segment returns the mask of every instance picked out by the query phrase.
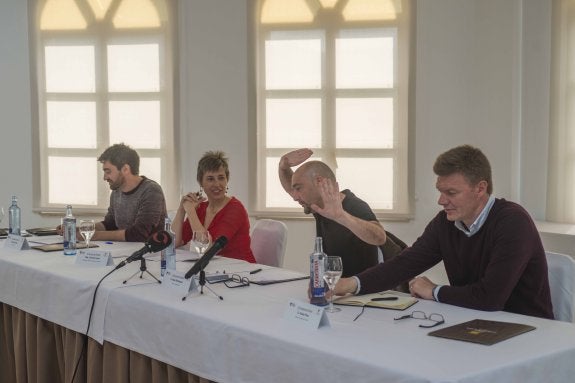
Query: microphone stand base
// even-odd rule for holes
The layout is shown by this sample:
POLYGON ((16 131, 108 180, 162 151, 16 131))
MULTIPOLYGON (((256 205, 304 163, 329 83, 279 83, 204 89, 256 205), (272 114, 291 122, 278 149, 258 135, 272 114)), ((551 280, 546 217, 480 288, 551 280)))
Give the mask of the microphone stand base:
POLYGON ((143 277, 144 273, 146 273, 159 283, 161 284, 161 281, 150 272, 147 270, 146 263, 144 258, 139 259, 141 262, 140 269, 137 271, 132 275, 130 277, 123 281, 123 284, 125 284, 139 273, 140 273, 140 279, 144 279, 143 277))
MULTIPOLYGON (((199 274, 199 278, 200 294, 203 294, 203 288, 206 287, 210 292, 221 300, 223 300, 223 296, 219 295, 210 287, 206 285, 205 271, 202 269, 199 274)), ((183 298, 182 296, 182 301, 185 301, 190 294, 194 291, 197 290, 197 286, 194 280, 193 280, 190 286, 190 289, 188 293, 183 298)))

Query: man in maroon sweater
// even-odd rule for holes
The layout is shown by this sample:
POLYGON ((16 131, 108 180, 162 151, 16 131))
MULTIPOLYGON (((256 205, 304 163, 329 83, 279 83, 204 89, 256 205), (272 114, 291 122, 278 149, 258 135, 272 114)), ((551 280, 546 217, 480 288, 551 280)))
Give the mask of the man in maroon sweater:
POLYGON ((436 186, 440 194, 438 202, 443 208, 429 224, 413 245, 391 260, 373 267, 351 278, 341 278, 334 292, 339 296, 348 293, 365 294, 389 289, 408 279, 412 296, 480 310, 493 311, 500 310, 546 318, 553 318, 545 253, 537 230, 528 213, 519 205, 503 199, 497 199, 492 196, 491 167, 486 157, 479 149, 466 145, 451 149, 438 157, 433 168, 437 178, 436 186), (440 262, 444 262, 450 285, 436 285, 426 277, 418 275, 440 262))

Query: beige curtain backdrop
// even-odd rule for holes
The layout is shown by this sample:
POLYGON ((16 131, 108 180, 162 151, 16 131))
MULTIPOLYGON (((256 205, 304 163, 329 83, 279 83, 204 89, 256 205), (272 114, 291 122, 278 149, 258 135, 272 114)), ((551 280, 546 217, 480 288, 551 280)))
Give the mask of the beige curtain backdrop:
POLYGON ((551 88, 551 109, 550 124, 547 198, 546 219, 554 222, 575 223, 575 110, 574 106, 575 92, 575 0, 553 0, 553 12, 551 88))
MULTIPOLYGON (((0 303, 0 383, 70 383, 76 362, 81 352, 83 341, 83 335, 32 315, 9 305, 0 303)), ((208 381, 179 369, 140 354, 107 342, 102 345, 89 338, 86 357, 80 363, 75 382, 100 383, 109 383, 113 382, 124 383, 134 382, 143 383, 208 383, 208 381)))

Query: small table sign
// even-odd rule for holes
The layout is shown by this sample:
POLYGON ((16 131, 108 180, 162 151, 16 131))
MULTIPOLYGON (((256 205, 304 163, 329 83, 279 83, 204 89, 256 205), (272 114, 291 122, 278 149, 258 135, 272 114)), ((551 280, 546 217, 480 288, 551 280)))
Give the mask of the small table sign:
POLYGON ((110 251, 100 250, 79 250, 77 254, 76 261, 75 263, 78 265, 94 267, 114 266, 114 262, 110 251))
POLYGON ((10 249, 13 250, 26 250, 30 248, 28 242, 25 237, 20 236, 15 234, 9 234, 5 240, 4 243, 4 248, 10 249))
POLYGON ((324 308, 292 299, 288 303, 288 307, 284 314, 284 319, 291 323, 296 323, 312 329, 317 329, 320 327, 329 327, 330 323, 324 308))
POLYGON ((187 294, 197 288, 194 277, 185 280, 185 273, 174 270, 167 269, 164 274, 162 281, 162 286, 168 289, 177 291, 184 294, 187 294))

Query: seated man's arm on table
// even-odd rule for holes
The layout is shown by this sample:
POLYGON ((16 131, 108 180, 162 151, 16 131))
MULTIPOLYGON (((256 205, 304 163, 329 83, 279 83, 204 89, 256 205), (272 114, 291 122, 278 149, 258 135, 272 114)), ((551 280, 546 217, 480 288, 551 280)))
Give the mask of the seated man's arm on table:
POLYGON ((139 242, 145 242, 153 232, 162 223, 165 216, 165 200, 160 185, 153 185, 143 193, 137 205, 137 210, 132 224, 128 227, 121 229, 116 226, 115 214, 119 214, 110 206, 104 221, 98 223, 96 232, 93 238, 95 240, 109 240, 139 242), (98 228, 103 229, 98 231, 98 228))
MULTIPOLYGON (((357 275, 350 278, 342 278, 336 286, 335 291, 336 295, 355 294, 367 294, 392 289, 399 284, 407 280, 411 279, 432 267, 441 261, 438 242, 434 236, 432 229, 429 224, 421 237, 416 241, 412 247, 407 248, 399 255, 385 262, 372 267, 357 275)), ((422 298, 429 299, 425 297, 421 296, 422 298)))
MULTIPOLYGON (((386 240, 386 234, 384 229, 378 221, 368 221, 352 215, 347 212, 343 209, 342 200, 343 197, 339 190, 338 184, 327 178, 323 178, 320 182, 319 187, 320 194, 322 198, 324 206, 323 208, 316 205, 310 206, 314 211, 321 215, 338 223, 352 231, 358 238, 369 244, 378 246, 384 244, 386 240)), ((376 219, 372 212, 373 218, 376 219)))
POLYGON ((95 232, 91 240, 100 241, 125 241, 125 230, 121 230, 117 228, 113 219, 110 212, 106 216, 104 221, 95 223, 95 232))

